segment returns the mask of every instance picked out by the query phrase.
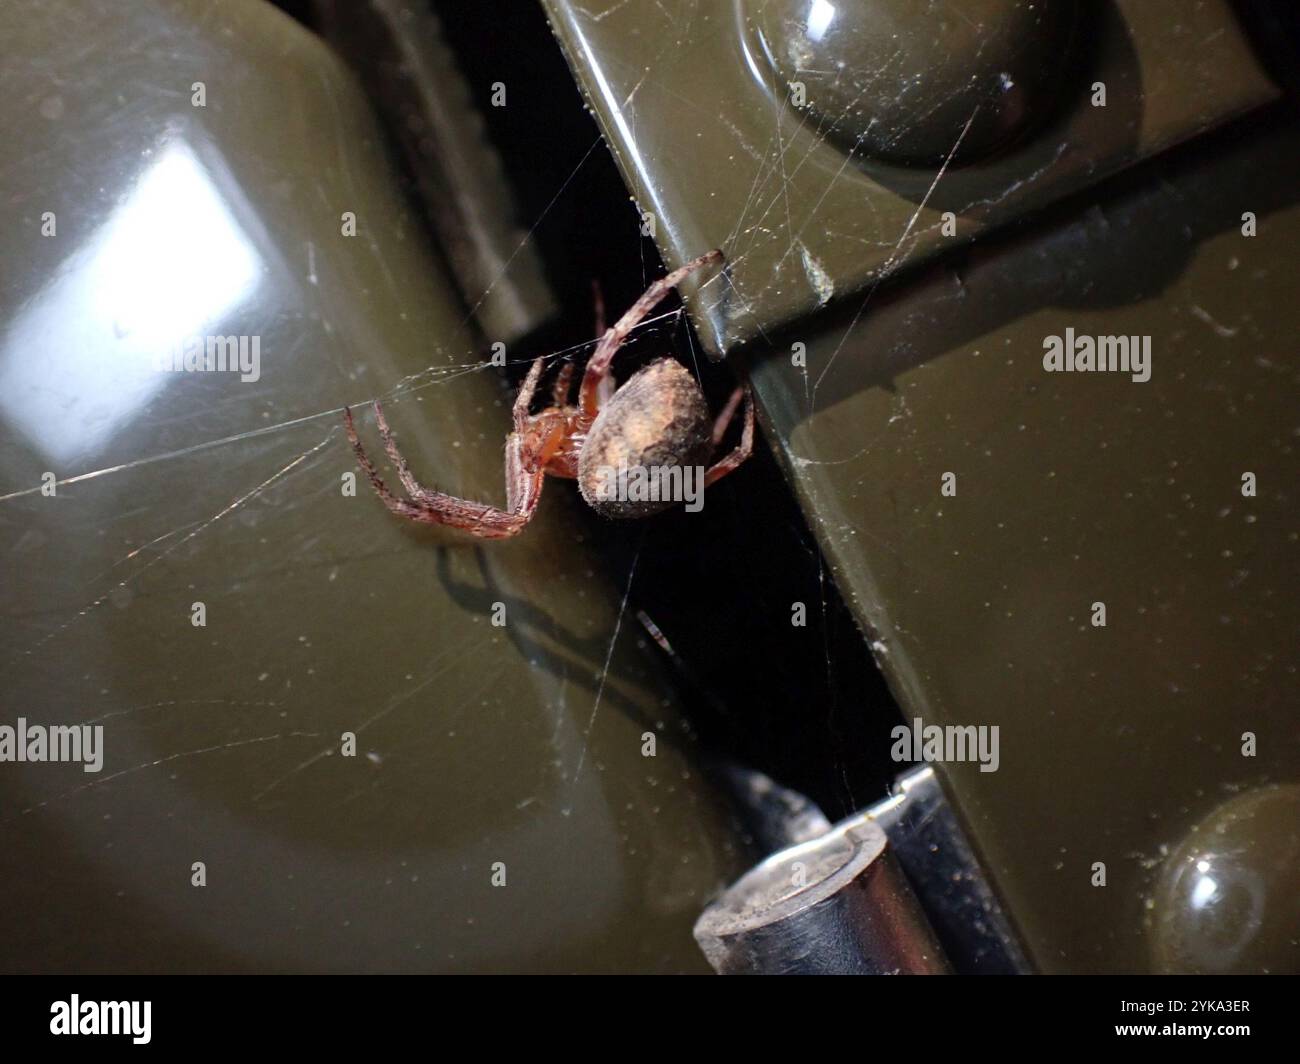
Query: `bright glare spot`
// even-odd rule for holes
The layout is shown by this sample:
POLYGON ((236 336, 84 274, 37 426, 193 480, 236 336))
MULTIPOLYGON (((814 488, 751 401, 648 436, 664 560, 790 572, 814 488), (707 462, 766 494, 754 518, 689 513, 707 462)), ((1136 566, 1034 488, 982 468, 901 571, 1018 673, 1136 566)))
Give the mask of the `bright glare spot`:
POLYGON ((175 377, 157 368, 158 360, 241 304, 257 286, 262 262, 192 149, 176 141, 164 148, 121 205, 89 240, 72 254, 14 322, 0 344, 0 407, 8 421, 48 458, 58 463, 91 456, 175 377))
POLYGON ((1210 877, 1204 876, 1197 883, 1193 891, 1191 902, 1193 909, 1201 909, 1215 896, 1217 889, 1217 883, 1210 877))
POLYGON ((813 42, 821 42, 836 14, 836 7, 825 0, 812 0, 807 19, 807 35, 813 42))

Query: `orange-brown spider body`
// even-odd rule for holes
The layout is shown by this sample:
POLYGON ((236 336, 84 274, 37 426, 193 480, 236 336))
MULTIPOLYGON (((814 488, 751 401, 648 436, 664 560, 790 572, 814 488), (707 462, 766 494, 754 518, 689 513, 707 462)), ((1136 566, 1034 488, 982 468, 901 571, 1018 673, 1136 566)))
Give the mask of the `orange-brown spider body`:
POLYGON ((534 361, 513 405, 514 429, 506 440, 505 472, 507 504, 505 509, 457 498, 419 485, 396 446, 379 402, 375 404, 376 420, 387 452, 409 497, 401 500, 388 490, 358 439, 350 410, 343 411, 347 434, 360 465, 391 512, 418 522, 451 526, 484 538, 507 538, 520 532, 534 515, 545 475, 577 480, 584 499, 602 515, 615 518, 642 517, 671 505, 674 499, 610 493, 613 471, 653 471, 655 475, 697 472, 704 488, 738 467, 752 453, 753 406, 747 385, 736 389, 716 420, 711 418, 703 395, 687 368, 670 358, 652 362, 616 389, 610 370, 613 357, 634 327, 689 273, 723 258, 718 250, 695 259, 654 283, 601 339, 583 374, 577 406, 567 402, 573 366, 562 368, 552 389, 552 405, 534 414, 529 412, 544 363, 534 361), (729 453, 708 466, 743 398, 746 405, 740 443, 729 453))

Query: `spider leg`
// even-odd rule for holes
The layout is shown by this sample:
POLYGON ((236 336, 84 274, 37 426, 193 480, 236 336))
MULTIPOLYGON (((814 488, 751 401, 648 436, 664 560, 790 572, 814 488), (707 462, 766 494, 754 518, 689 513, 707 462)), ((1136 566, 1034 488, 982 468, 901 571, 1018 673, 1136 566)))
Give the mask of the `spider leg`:
POLYGON ((410 473, 407 463, 396 447, 378 404, 376 411, 387 452, 394 462, 413 501, 400 499, 393 495, 382 480, 358 438, 350 409, 344 407, 344 421, 348 438, 359 464, 384 504, 393 513, 418 523, 443 525, 463 530, 481 538, 506 538, 516 535, 531 519, 539 502, 543 476, 541 464, 527 449, 524 436, 513 432, 507 440, 506 467, 507 510, 459 498, 434 490, 421 487, 410 473))
POLYGON ((628 335, 671 290, 690 274, 704 266, 722 261, 723 257, 721 250, 713 250, 692 260, 653 283, 612 328, 605 332, 587 365, 580 389, 580 403, 584 413, 592 417, 597 413, 603 397, 601 391, 608 376, 613 357, 628 335))
POLYGON ((530 407, 543 367, 543 358, 538 358, 533 361, 516 397, 512 410, 515 431, 522 434, 526 427, 530 407))
POLYGON ((376 420, 387 455, 397 470, 400 479, 408 494, 414 498, 418 498, 424 490, 415 479, 406 460, 397 447, 383 412, 381 403, 377 400, 373 403, 376 420))
MULTIPOLYGON (((568 400, 575 365, 567 361, 562 367, 552 385, 552 401, 555 406, 565 406, 568 400)), ((591 283, 593 300, 595 328, 594 335, 601 338, 606 331, 605 306, 602 288, 598 279, 593 279, 591 283)))
POLYGON ((552 386, 552 401, 555 406, 565 406, 569 394, 572 377, 575 368, 573 363, 564 363, 552 386))
POLYGON ((716 450, 720 445, 733 418, 742 400, 746 394, 746 387, 742 385, 735 388, 721 412, 715 421, 711 435, 712 446, 716 450))
POLYGON ((746 384, 736 388, 714 425, 712 437, 715 448, 719 445, 743 396, 745 404, 744 421, 740 443, 727 455, 713 464, 705 473, 704 486, 708 487, 740 466, 752 453, 754 422, 754 409, 750 387, 746 384))
POLYGON ((592 279, 592 289, 595 327, 594 335, 598 337, 603 336, 606 330, 605 304, 602 287, 598 279, 592 279))
POLYGON ((420 520, 420 507, 408 501, 399 499, 388 489, 360 442, 356 432, 350 408, 344 406, 344 419, 346 432, 359 465, 367 476, 374 490, 390 511, 413 520, 420 520))

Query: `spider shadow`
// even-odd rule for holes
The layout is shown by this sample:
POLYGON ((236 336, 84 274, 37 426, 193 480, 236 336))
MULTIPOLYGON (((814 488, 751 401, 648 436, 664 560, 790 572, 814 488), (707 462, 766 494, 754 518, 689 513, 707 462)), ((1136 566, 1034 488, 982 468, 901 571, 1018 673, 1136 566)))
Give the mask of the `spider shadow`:
POLYGON ((456 579, 451 570, 451 548, 443 546, 438 551, 437 570, 440 583, 457 604, 487 614, 496 602, 505 602, 509 618, 524 617, 523 625, 513 620, 504 626, 518 652, 528 661, 543 661, 553 674, 579 683, 595 697, 599 689, 602 703, 614 706, 665 745, 684 757, 712 782, 712 787, 737 832, 737 843, 751 860, 758 860, 789 843, 785 832, 792 814, 782 803, 797 800, 819 816, 818 808, 800 794, 784 790, 753 764, 711 741, 695 728, 690 717, 703 701, 712 715, 733 718, 733 712, 676 652, 666 647, 666 662, 647 661, 647 675, 668 676, 664 691, 673 691, 683 707, 683 715, 663 729, 615 686, 607 681, 601 690, 594 662, 603 662, 610 645, 604 632, 586 639, 577 635, 527 600, 505 594, 494 577, 487 550, 478 545, 472 549, 484 586, 480 588, 456 579), (553 648, 531 638, 525 630, 527 626, 544 627, 551 642, 572 650, 573 656, 558 657, 553 648))
MULTIPOLYGON (((478 615, 490 615, 497 603, 505 604, 507 622, 501 628, 524 660, 537 663, 558 680, 575 684, 601 700, 602 704, 612 706, 671 747, 681 750, 687 749, 683 739, 694 738, 688 724, 682 719, 679 733, 663 728, 615 683, 600 680, 613 633, 597 632, 590 636, 581 636, 534 602, 504 590, 494 572, 487 550, 483 545, 452 545, 444 543, 437 545, 436 571, 438 580, 454 603, 478 615), (482 583, 481 587, 456 578, 452 568, 452 551, 468 552, 472 551, 482 583), (545 632, 545 639, 533 636, 533 632, 545 632)), ((655 674, 653 663, 647 662, 647 675, 655 674)), ((611 655, 610 668, 615 666, 611 655)))

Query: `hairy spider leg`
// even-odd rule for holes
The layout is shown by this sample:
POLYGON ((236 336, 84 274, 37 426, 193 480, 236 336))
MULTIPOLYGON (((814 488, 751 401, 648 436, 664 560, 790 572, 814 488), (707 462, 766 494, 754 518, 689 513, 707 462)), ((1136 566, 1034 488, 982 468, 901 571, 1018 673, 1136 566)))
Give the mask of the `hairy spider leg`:
POLYGON ((573 363, 567 361, 561 368, 552 386, 552 401, 555 406, 562 406, 566 405, 570 389, 573 373, 575 368, 573 363))
MULTIPOLYGON (((356 457, 376 492, 391 512, 417 522, 450 526, 484 538, 506 538, 517 534, 531 520, 540 498, 543 476, 541 454, 530 452, 525 433, 516 431, 507 440, 505 466, 507 509, 474 502, 422 487, 410 472, 408 464, 397 447, 379 402, 375 402, 375 414, 386 451, 395 466, 412 501, 399 499, 387 488, 359 440, 350 409, 344 408, 345 429, 356 457)), ((527 418, 527 403, 535 389, 541 366, 540 360, 534 365, 515 405, 516 424, 527 418)), ((554 449, 556 432, 552 432, 542 443, 544 450, 554 449)))
POLYGON ((529 410, 543 367, 543 359, 538 358, 533 361, 516 397, 512 409, 512 415, 515 432, 522 434, 525 430, 528 422, 529 410))
POLYGON ((715 249, 692 260, 653 283, 612 328, 605 332, 587 365, 580 388, 580 405, 584 414, 593 418, 598 412, 601 404, 613 394, 613 383, 609 376, 612 359, 628 335, 671 290, 690 274, 704 266, 723 261, 722 251, 715 249))

